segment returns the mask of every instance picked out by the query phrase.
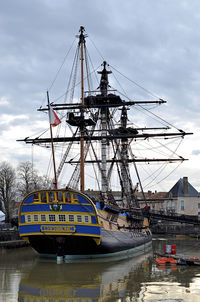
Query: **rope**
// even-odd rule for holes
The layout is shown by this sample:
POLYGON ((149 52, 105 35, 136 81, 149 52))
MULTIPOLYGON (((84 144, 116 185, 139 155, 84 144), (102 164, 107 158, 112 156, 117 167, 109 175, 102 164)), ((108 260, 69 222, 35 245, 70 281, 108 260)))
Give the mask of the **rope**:
POLYGON ((73 40, 75 41, 73 41, 71 46, 68 51, 63 60, 60 67, 59 68, 50 86, 48 90, 50 91, 50 90, 53 86, 60 72, 60 71, 62 68, 71 50, 76 39, 73 40))
POLYGON ((161 99, 163 98, 161 98, 157 95, 148 90, 139 84, 129 78, 115 68, 114 66, 110 65, 111 67, 112 68, 121 75, 128 80, 143 90, 153 97, 156 98, 161 99))
POLYGON ((103 61, 105 61, 104 57, 103 56, 93 41, 93 40, 88 37, 88 38, 91 42, 99 54, 103 61))

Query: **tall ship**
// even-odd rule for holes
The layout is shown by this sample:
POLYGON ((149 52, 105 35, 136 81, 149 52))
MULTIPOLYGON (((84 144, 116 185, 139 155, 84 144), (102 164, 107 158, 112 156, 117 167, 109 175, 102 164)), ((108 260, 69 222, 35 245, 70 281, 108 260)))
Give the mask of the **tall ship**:
MULTIPOLYGON (((81 25, 78 37, 78 43, 72 66, 72 70, 66 94, 61 97, 62 101, 51 100, 47 91, 47 106, 37 110, 49 113, 50 133, 48 137, 44 135, 20 140, 28 144, 51 147, 54 176, 52 183, 48 188, 29 193, 21 203, 19 215, 19 232, 21 237, 29 242, 32 248, 41 255, 46 256, 61 257, 67 261, 85 259, 109 259, 122 259, 144 253, 151 248, 152 236, 147 219, 139 201, 143 199, 148 207, 137 165, 143 162, 148 164, 156 162, 181 162, 185 160, 175 152, 171 153, 171 157, 163 153, 161 159, 135 156, 134 144, 138 141, 145 141, 172 138, 183 138, 187 133, 179 129, 170 132, 170 125, 159 127, 139 127, 130 120, 135 118, 131 110, 135 107, 140 109, 147 105, 156 106, 166 102, 161 98, 149 101, 137 101, 126 97, 125 93, 118 93, 117 89, 112 87, 110 83, 110 77, 112 73, 111 67, 104 59, 98 70, 91 71, 89 66, 90 58, 87 50, 85 29, 81 25), (86 171, 89 176, 93 174, 96 181, 98 190, 86 189, 90 187, 90 180, 86 179, 86 171), (95 71, 99 76, 97 86, 92 90, 90 76, 95 71), (60 144, 64 150, 59 165, 55 152, 60 144), (61 179, 62 171, 64 167, 70 176, 68 181, 61 179), (80 83, 80 98, 75 97, 74 89, 80 83), (62 126, 66 128, 55 135, 52 131, 62 126), (76 75, 80 64, 80 76, 76 75), (118 199, 114 193, 118 187, 118 199), (136 179, 133 180, 132 168, 136 179)), ((168 144, 166 150, 171 150, 168 144)))

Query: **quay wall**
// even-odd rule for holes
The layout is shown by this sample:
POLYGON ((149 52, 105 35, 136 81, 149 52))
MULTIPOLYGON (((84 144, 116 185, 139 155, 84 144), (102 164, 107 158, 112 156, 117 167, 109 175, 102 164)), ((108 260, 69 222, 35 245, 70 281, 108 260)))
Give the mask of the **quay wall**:
POLYGON ((196 236, 200 237, 200 226, 191 225, 183 224, 157 224, 150 227, 153 234, 167 234, 184 235, 196 236))
POLYGON ((18 230, 12 230, 7 229, 3 230, 0 230, 0 249, 12 249, 16 248, 25 247, 29 245, 26 241, 20 239, 19 233, 18 230))
POLYGON ((0 230, 0 242, 6 241, 19 240, 20 238, 18 230, 11 230, 8 229, 4 230, 0 230))

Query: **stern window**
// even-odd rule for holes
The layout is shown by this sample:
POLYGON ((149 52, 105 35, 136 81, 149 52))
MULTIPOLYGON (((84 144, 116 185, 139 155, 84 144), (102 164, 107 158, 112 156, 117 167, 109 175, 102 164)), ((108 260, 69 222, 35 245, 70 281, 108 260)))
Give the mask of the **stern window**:
POLYGON ((84 216, 85 220, 85 223, 89 223, 89 217, 88 216, 84 216))
POLYGON ((65 192, 65 202, 67 203, 71 203, 71 193, 69 192, 65 192))
POLYGON ((44 222, 46 221, 46 215, 45 214, 41 214, 41 221, 44 222))
POLYGON ((36 192, 33 196, 33 202, 40 202, 40 195, 37 193, 36 192))
POLYGON ((72 194, 73 198, 73 202, 78 202, 78 194, 74 193, 72 194))
POLYGON ((49 192, 48 193, 48 198, 49 202, 55 201, 56 200, 55 195, 54 193, 56 192, 51 191, 49 192))
POLYGON ((82 222, 82 216, 81 215, 77 215, 77 222, 82 222))
POLYGON ((69 222, 74 222, 74 215, 69 215, 69 222))
POLYGON ((27 215, 27 222, 29 222, 30 223, 32 219, 31 220, 31 215, 27 215))
POLYGON ((34 222, 38 222, 39 221, 38 216, 38 214, 34 214, 33 216, 34 222))
POLYGON ((61 191, 59 191, 55 194, 57 194, 57 198, 59 202, 63 202, 63 192, 61 191))
POLYGON ((41 198, 41 202, 44 203, 48 202, 47 201, 47 192, 41 192, 40 194, 41 198))
POLYGON ((59 214, 59 221, 62 222, 66 221, 66 217, 65 214, 59 214))
POLYGON ((49 214, 49 221, 52 222, 56 221, 55 216, 55 214, 49 214))

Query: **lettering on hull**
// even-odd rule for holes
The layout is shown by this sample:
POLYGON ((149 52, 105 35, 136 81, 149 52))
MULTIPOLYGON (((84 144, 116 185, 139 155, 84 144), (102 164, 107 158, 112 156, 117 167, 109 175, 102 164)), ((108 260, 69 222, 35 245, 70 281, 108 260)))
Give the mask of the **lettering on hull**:
POLYGON ((75 226, 59 226, 41 225, 41 232, 50 233, 54 232, 57 233, 74 233, 76 230, 75 226))

